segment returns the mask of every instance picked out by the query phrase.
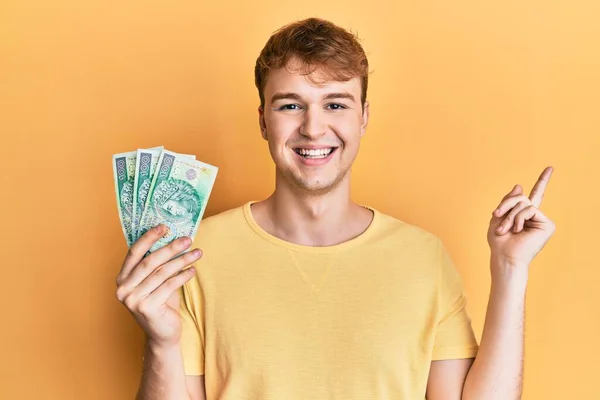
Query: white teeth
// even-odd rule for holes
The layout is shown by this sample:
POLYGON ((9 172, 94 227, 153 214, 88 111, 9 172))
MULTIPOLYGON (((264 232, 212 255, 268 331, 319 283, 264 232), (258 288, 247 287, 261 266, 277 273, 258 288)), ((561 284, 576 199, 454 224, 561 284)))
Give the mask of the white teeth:
POLYGON ((298 149, 296 150, 299 154, 308 158, 323 158, 329 155, 333 149, 334 148, 322 148, 320 149, 298 149))

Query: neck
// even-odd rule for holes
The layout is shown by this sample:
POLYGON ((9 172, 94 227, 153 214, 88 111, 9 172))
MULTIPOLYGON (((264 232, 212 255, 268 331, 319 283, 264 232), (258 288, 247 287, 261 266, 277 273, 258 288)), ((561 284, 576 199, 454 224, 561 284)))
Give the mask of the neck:
POLYGON ((259 226, 272 235, 289 242, 302 245, 313 246, 329 246, 341 243, 360 235, 370 224, 373 216, 372 212, 354 203, 350 198, 349 173, 337 185, 326 193, 315 195, 290 186, 287 182, 283 183, 282 178, 278 177, 275 191, 265 200, 253 204, 252 209, 253 216, 259 226))

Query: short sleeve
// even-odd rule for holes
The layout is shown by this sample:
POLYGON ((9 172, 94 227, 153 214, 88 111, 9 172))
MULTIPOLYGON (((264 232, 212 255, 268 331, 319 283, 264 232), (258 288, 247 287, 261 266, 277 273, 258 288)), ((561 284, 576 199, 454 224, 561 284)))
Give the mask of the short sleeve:
POLYGON ((439 310, 432 360, 440 360, 470 358, 475 357, 479 347, 475 337, 470 318, 466 310, 467 301, 461 278, 453 263, 449 254, 439 238, 439 249, 440 269, 438 289, 439 310))
POLYGON ((197 276, 195 276, 179 289, 180 297, 180 311, 182 326, 182 332, 180 341, 184 366, 185 375, 204 375, 204 324, 202 301, 202 294, 197 276))

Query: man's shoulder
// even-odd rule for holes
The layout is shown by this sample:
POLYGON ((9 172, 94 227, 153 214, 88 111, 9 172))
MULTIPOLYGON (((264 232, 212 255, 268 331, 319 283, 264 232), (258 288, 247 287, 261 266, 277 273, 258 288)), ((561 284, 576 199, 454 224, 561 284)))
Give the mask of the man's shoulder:
POLYGON ((388 265, 392 271, 400 270, 404 273, 414 273, 413 278, 425 282, 434 282, 437 275, 439 263, 440 240, 437 235, 423 226, 394 215, 380 212, 378 216, 378 222, 370 246, 369 253, 377 255, 382 265, 388 265))
POLYGON ((394 215, 379 211, 379 227, 378 225, 379 238, 389 240, 402 242, 411 246, 437 246, 440 239, 438 236, 431 231, 421 226, 403 219, 394 215))

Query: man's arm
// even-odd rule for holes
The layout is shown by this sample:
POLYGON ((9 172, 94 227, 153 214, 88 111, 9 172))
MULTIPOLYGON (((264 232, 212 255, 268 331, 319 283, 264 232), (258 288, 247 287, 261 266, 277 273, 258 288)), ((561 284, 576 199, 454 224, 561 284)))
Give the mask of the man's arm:
POLYGON ((493 279, 484 328, 478 353, 475 359, 435 361, 432 362, 427 388, 427 400, 438 400, 459 399, 466 400, 493 400, 498 399, 505 400, 520 399, 522 394, 523 358, 524 339, 523 334, 525 299, 527 280, 527 268, 516 267, 507 264, 501 265, 501 261, 493 260, 492 268, 507 271, 501 279, 493 279))
POLYGON ((555 224, 539 209, 548 183, 553 171, 553 167, 546 167, 538 179, 528 197, 524 195, 522 187, 518 184, 503 198, 497 209, 493 211, 487 236, 491 252, 491 267, 492 284, 482 339, 478 354, 466 378, 463 395, 463 399, 510 400, 521 398, 523 381, 524 313, 529 266, 534 258, 545 245, 555 231, 555 224))
POLYGON ((192 400, 206 400, 206 396, 204 375, 197 375, 193 376, 189 375, 186 375, 186 384, 189 392, 191 396, 192 400))
POLYGON ((465 379, 473 362, 474 358, 458 359, 440 360, 432 361, 427 385, 426 400, 461 400, 465 379))
POLYGON ((498 271, 504 271, 501 278, 493 279, 483 333, 479 350, 474 362, 466 378, 462 399, 484 399, 489 400, 500 399, 505 400, 520 399, 522 395, 524 340, 524 315, 528 268, 521 266, 514 266, 492 258, 492 268, 498 271))
POLYGON ((479 351, 467 375, 461 399, 509 400, 520 399, 522 395, 524 346, 524 314, 529 265, 554 233, 556 228, 554 222, 539 210, 545 190, 553 171, 553 167, 546 167, 538 179, 529 196, 525 197, 521 185, 516 185, 502 200, 497 209, 493 211, 487 236, 491 252, 491 260, 490 265, 492 281, 487 313, 479 351))
POLYGON ((204 376, 186 376, 184 372, 181 350, 179 345, 168 348, 156 347, 146 342, 144 356, 142 377, 140 387, 136 399, 141 400, 205 400, 204 376))

